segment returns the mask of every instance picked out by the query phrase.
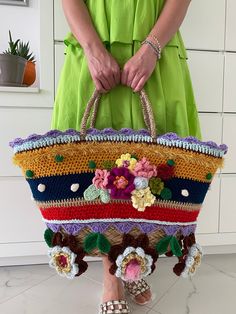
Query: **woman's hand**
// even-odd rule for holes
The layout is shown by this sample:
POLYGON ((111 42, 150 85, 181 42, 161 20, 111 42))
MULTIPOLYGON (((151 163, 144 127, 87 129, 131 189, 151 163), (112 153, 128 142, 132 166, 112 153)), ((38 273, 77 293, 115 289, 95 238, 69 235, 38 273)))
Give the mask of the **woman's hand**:
POLYGON ((120 84, 121 72, 120 68, 117 62, 109 52, 105 49, 99 49, 101 48, 90 51, 86 51, 85 54, 87 58, 89 70, 97 90, 101 93, 106 93, 114 87, 119 84, 120 84))
POLYGON ((123 85, 126 85, 132 88, 134 92, 138 92, 142 89, 156 67, 157 57, 155 53, 151 47, 145 44, 140 47, 140 48, 134 56, 130 58, 124 66, 121 76, 121 81, 123 85))

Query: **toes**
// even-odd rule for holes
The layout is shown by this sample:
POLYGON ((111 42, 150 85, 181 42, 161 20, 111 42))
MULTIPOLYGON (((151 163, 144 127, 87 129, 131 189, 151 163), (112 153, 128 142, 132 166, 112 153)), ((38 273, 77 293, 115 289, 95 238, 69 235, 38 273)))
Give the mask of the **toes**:
POLYGON ((142 303, 146 302, 146 299, 141 293, 135 297, 135 299, 138 303, 142 303))
POLYGON ((143 297, 147 300, 150 300, 152 295, 150 289, 146 290, 146 291, 141 293, 143 297))

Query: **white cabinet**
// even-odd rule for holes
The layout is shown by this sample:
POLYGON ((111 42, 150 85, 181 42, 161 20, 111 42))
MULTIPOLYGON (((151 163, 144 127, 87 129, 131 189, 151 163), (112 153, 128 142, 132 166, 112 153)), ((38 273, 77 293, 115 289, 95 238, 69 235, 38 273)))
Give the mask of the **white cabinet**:
POLYGON ((187 48, 193 49, 216 50, 223 50, 224 48, 225 19, 225 14, 226 0, 197 0, 195 1, 191 1, 189 9, 187 15, 183 24, 181 28, 184 40, 186 44, 187 48))
POLYGON ((227 15, 226 24, 226 50, 231 51, 236 51, 236 38, 235 34, 236 24, 236 1, 234 0, 227 0, 227 8, 226 17, 227 15))
POLYGON ((217 233, 218 231, 219 217, 219 210, 220 188, 220 179, 219 175, 216 174, 207 193, 202 207, 198 218, 198 223, 196 232, 199 234, 204 233, 217 233))
POLYGON ((0 172, 0 176, 21 176, 21 172, 20 168, 12 164, 13 149, 9 146, 9 142, 18 137, 24 138, 28 136, 33 133, 42 134, 50 130, 51 113, 51 109, 46 109, 12 108, 0 108, 0 149, 1 153, 0 172))
POLYGON ((236 179, 236 175, 223 175, 221 181, 222 179, 221 188, 221 194, 220 209, 221 207, 220 216, 220 232, 236 232, 236 207, 234 197, 235 197, 236 179))
POLYGON ((225 71, 224 92, 224 112, 235 112, 236 114, 236 90, 235 86, 236 78, 236 54, 234 53, 226 53, 225 60, 225 71))
POLYGON ((69 27, 65 17, 64 14, 62 7, 62 1, 60 0, 54 0, 54 39, 58 41, 63 41, 66 35, 69 31, 69 27))
POLYGON ((223 80, 224 58, 222 53, 213 52, 193 51, 188 51, 189 60, 188 61, 196 100, 199 111, 218 112, 222 111, 223 80))
POLYGON ((1 238, 0 243, 26 242, 43 241, 43 235, 46 228, 41 218, 41 215, 39 210, 31 199, 31 193, 30 188, 27 182, 22 178, 12 178, 0 178, 1 202, 1 207, 4 209, 2 213, 0 222, 1 238))
POLYGON ((217 143, 217 144, 221 144, 222 124, 222 118, 221 114, 219 114, 213 113, 215 114, 209 113, 199 113, 200 123, 201 124, 202 138, 203 141, 213 141, 217 143))
MULTIPOLYGON (((227 154, 225 157, 225 165, 223 169, 223 173, 236 173, 236 122, 236 115, 234 114, 226 114, 224 115, 223 126, 223 143, 227 144, 229 149, 227 154)), ((232 196, 233 198, 233 193, 232 196)))

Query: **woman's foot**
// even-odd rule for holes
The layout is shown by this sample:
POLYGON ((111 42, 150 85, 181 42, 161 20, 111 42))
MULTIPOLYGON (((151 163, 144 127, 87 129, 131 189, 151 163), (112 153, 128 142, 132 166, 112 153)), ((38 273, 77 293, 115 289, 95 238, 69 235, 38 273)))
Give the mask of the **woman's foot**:
POLYGON ((128 282, 124 282, 124 285, 126 289, 131 296, 134 302, 135 302, 140 305, 142 305, 146 304, 151 300, 152 294, 149 286, 144 279, 142 279, 137 282, 133 282, 129 283, 128 282))

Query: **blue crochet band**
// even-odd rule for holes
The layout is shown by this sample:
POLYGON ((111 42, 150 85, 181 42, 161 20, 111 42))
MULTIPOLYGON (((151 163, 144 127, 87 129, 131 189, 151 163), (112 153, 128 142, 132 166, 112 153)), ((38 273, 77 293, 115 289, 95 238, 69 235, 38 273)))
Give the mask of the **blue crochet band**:
MULTIPOLYGON (((176 133, 168 133, 158 136, 155 142, 151 137, 148 131, 143 129, 142 130, 122 129, 118 131, 110 128, 102 130, 92 129, 87 130, 85 141, 98 141, 102 142, 106 141, 117 142, 134 142, 155 143, 165 146, 181 148, 219 157, 222 157, 227 152, 228 148, 225 144, 218 145, 214 142, 210 141, 205 142, 201 141, 196 138, 191 136, 184 138, 179 137, 176 133)), ((14 153, 45 147, 56 144, 63 144, 81 141, 80 132, 69 128, 66 132, 55 130, 50 131, 43 135, 32 134, 25 139, 17 138, 8 144, 13 148, 14 153)))

